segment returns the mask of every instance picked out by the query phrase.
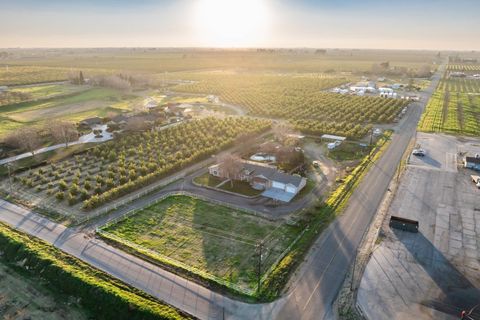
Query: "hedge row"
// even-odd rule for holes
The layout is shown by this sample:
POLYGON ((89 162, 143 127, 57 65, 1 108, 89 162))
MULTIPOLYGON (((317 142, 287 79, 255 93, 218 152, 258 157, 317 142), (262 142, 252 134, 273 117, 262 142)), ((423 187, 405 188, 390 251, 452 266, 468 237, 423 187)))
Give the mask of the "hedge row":
POLYGON ((187 317, 173 308, 163 304, 144 293, 128 286, 106 274, 38 239, 31 237, 0 223, 0 247, 2 252, 0 259, 13 263, 17 261, 22 261, 28 272, 46 279, 53 290, 79 298, 83 307, 95 315, 96 319, 136 320, 153 319, 183 319, 187 317))

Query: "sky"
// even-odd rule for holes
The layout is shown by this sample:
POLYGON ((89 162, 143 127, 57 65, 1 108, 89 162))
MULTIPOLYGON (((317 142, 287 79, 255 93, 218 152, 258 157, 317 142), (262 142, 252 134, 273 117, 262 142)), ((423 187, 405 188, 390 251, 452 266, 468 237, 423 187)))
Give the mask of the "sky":
POLYGON ((480 0, 336 0, 134 0, 0 0, 0 47, 204 47, 287 47, 342 48, 415 49, 446 50, 480 50, 480 0))

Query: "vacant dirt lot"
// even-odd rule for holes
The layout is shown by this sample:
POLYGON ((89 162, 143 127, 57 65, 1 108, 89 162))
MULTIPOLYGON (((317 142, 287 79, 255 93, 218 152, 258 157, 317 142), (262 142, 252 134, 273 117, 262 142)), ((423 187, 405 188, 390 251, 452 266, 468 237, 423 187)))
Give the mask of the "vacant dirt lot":
POLYGON ((358 295, 358 303, 370 319, 457 319, 462 310, 469 310, 480 302, 480 191, 470 182, 470 175, 475 173, 456 165, 461 162, 458 152, 480 152, 479 140, 460 140, 451 136, 419 133, 417 141, 427 152, 426 157, 416 157, 412 156, 390 210, 389 214, 419 221, 419 233, 411 233, 389 229, 387 220, 383 228, 386 237, 374 252, 365 272, 358 295))

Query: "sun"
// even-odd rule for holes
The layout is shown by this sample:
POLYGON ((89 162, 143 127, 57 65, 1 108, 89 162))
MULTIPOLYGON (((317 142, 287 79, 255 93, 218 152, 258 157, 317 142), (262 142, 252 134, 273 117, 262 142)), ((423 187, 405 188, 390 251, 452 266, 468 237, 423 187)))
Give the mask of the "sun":
POLYGON ((269 23, 269 18, 267 0, 198 0, 196 6, 194 19, 196 36, 203 44, 211 46, 254 46, 259 44, 265 38, 269 23))

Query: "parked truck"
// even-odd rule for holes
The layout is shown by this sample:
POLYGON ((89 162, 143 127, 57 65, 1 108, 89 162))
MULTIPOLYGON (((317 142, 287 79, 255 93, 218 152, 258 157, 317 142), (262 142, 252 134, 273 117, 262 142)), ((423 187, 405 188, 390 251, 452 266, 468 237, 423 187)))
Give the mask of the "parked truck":
POLYGON ((471 175, 472 182, 475 183, 476 187, 480 189, 480 176, 476 175, 471 175))

